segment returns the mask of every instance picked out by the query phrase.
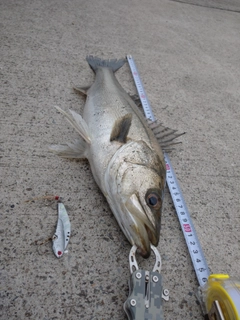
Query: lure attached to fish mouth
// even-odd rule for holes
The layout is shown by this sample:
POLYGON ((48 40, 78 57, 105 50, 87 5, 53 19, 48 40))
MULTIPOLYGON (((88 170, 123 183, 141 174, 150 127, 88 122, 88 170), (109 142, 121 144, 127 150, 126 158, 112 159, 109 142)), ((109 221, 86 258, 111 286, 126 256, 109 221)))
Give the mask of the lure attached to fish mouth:
POLYGON ((136 245, 140 254, 145 258, 149 257, 151 251, 150 244, 157 246, 159 241, 162 207, 166 175, 165 163, 161 146, 168 149, 174 144, 172 140, 179 136, 175 131, 155 123, 149 125, 147 121, 139 110, 135 103, 118 82, 114 74, 125 62, 125 59, 117 60, 103 60, 89 55, 87 61, 96 74, 95 80, 91 87, 76 87, 75 89, 86 95, 87 98, 83 113, 83 117, 70 109, 71 115, 56 107, 76 129, 80 136, 75 142, 64 145, 54 145, 50 147, 51 151, 65 158, 87 158, 90 164, 93 175, 97 183, 107 200, 113 212, 118 223, 131 245, 136 245))

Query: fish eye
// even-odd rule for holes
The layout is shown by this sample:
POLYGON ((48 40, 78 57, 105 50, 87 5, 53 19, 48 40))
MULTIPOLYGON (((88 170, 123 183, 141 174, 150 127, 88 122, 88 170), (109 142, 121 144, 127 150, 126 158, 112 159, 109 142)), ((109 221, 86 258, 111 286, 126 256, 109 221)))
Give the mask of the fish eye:
POLYGON ((161 206, 161 200, 157 194, 152 192, 153 193, 149 193, 146 197, 146 201, 148 205, 150 208, 159 209, 161 206))

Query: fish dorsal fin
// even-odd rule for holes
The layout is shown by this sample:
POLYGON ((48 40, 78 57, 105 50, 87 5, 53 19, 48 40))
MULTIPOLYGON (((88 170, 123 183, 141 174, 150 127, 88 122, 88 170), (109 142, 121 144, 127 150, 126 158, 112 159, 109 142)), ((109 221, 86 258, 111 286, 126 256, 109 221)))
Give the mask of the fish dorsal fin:
POLYGON ((141 99, 140 98, 138 94, 132 94, 134 95, 129 94, 129 95, 134 102, 138 107, 142 107, 141 99))
POLYGON ((131 124, 132 119, 132 115, 130 112, 122 117, 117 119, 114 124, 111 134, 110 139, 110 141, 117 141, 122 143, 126 143, 127 139, 127 137, 131 124))
POLYGON ((159 121, 149 121, 149 127, 151 128, 161 147, 164 151, 170 151, 172 150, 174 145, 181 143, 182 142, 176 142, 172 140, 174 140, 184 134, 185 134, 185 132, 181 133, 177 133, 177 130, 174 130, 164 126, 160 123, 157 122, 159 121))

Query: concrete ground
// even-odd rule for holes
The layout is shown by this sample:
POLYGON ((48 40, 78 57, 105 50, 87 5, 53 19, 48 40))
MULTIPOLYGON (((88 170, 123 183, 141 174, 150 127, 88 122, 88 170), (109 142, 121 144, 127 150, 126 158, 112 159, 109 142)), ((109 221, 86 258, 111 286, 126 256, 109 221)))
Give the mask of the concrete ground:
MULTIPOLYGON (((240 91, 240 5, 238 0, 207 1, 193 0, 148 0, 118 1, 114 0, 84 1, 43 0, 25 1, 2 0, 0 4, 1 58, 0 62, 1 82, 0 171, 1 191, 0 196, 1 224, 0 319, 40 319, 44 320, 63 319, 121 320, 126 319, 122 306, 127 297, 129 273, 128 258, 130 247, 114 218, 105 199, 94 182, 87 161, 72 161, 60 159, 47 151, 48 144, 69 141, 78 136, 53 106, 80 111, 84 105, 84 98, 73 92, 72 87, 73 83, 81 85, 92 83, 94 76, 85 59, 86 55, 91 54, 106 58, 119 58, 132 53, 137 65, 155 115, 167 126, 188 132, 181 138, 182 144, 170 156, 210 268, 213 273, 227 273, 240 278, 240 223, 239 219, 240 167, 239 152, 240 142, 240 91), (53 255, 51 241, 40 244, 53 235, 57 220, 57 212, 54 203, 42 200, 25 203, 29 199, 47 194, 56 194, 62 196, 72 222, 72 234, 67 253, 59 260, 53 255)), ((167 189, 163 213, 161 238, 158 248, 162 255, 164 287, 170 290, 170 301, 164 304, 165 319, 202 319, 201 311, 194 294, 198 284, 170 196, 167 189)), ((125 89, 132 93, 136 92, 127 63, 116 75, 125 89)), ((154 262, 153 258, 148 261, 138 260, 143 268, 151 268, 154 262)))

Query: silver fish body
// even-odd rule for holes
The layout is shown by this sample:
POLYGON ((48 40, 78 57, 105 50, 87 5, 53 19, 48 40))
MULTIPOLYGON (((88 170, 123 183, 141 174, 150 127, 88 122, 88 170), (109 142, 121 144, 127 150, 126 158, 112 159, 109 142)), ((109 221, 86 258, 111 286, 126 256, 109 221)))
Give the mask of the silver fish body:
POLYGON ((70 116, 64 111, 57 107, 80 134, 81 138, 77 142, 63 146, 55 145, 51 147, 52 151, 63 157, 80 158, 88 158, 94 178, 107 200, 123 232, 131 244, 137 246, 140 254, 146 258, 151 254, 150 243, 157 247, 159 240, 162 204, 164 194, 166 170, 163 153, 155 136, 144 117, 132 99, 121 86, 113 73, 124 64, 125 60, 103 60, 90 56, 86 59, 96 74, 95 80, 90 88, 75 88, 80 91, 86 93, 87 98, 82 117, 71 110, 72 116, 70 116))

